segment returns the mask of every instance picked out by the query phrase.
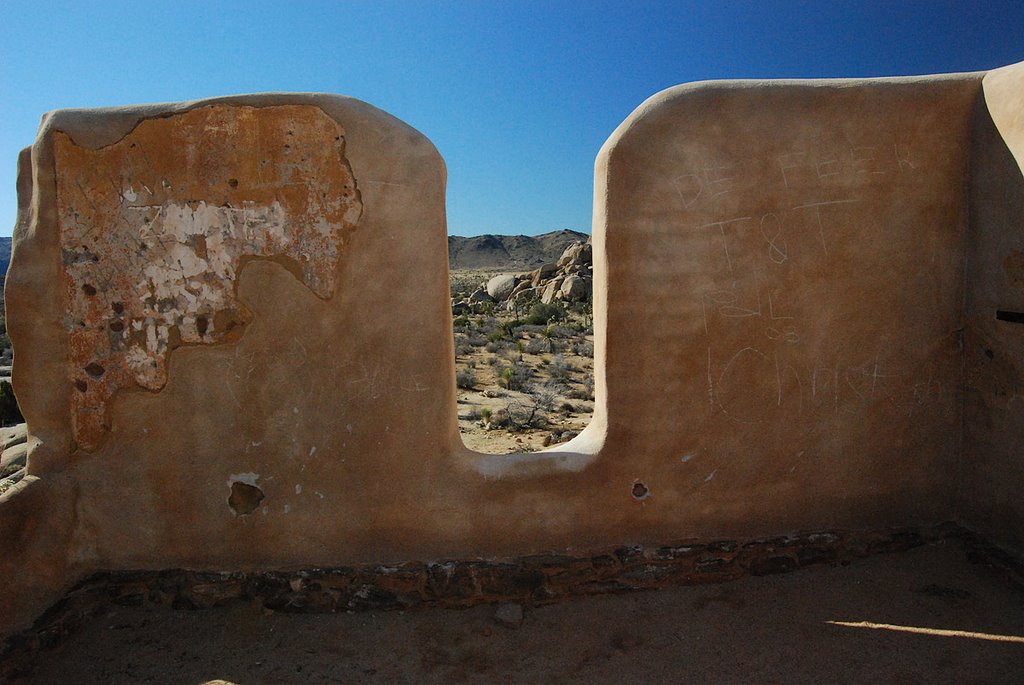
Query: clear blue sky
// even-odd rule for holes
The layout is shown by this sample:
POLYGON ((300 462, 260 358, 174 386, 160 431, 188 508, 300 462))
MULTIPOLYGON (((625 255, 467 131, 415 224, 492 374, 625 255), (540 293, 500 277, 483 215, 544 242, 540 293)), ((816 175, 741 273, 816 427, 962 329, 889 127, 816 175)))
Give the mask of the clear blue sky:
POLYGON ((387 110, 423 132, 435 143, 448 164, 448 227, 452 234, 540 233, 561 228, 590 230, 593 159, 604 140, 637 105, 659 90, 687 81, 726 78, 876 76, 983 70, 1024 59, 1024 2, 913 2, 905 0, 878 2, 640 2, 389 2, 378 0, 352 2, 82 1, 4 0, 0 5, 0 235, 10 235, 15 217, 16 152, 33 141, 40 115, 51 109, 169 101, 260 91, 324 91, 354 96, 387 110))

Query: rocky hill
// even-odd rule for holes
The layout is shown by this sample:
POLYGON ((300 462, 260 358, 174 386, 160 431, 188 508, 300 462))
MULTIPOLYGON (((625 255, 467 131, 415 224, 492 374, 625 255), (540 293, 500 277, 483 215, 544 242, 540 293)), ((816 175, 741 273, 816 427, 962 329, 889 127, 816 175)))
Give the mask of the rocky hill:
POLYGON ((485 235, 470 237, 448 236, 449 267, 454 270, 475 269, 499 269, 513 271, 528 271, 547 263, 556 262, 569 244, 588 241, 589 235, 580 232, 565 229, 536 236, 512 235, 485 235))
POLYGON ((558 300, 569 302, 590 302, 593 278, 592 245, 588 236, 586 241, 576 240, 569 244, 555 261, 544 263, 527 273, 499 273, 471 292, 460 292, 453 285, 452 300, 453 315, 492 311, 495 305, 511 311, 538 300, 545 305, 558 300))

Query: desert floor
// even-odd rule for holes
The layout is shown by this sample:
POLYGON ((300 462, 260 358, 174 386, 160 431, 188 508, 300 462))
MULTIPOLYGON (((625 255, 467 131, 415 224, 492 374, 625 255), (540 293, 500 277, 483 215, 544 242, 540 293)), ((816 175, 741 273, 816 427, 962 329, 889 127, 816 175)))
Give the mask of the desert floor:
POLYGON ((1007 683, 1024 682, 1024 590, 1009 584, 988 567, 969 563, 958 540, 946 540, 900 554, 876 556, 846 566, 824 567, 715 585, 682 587, 624 595, 582 598, 559 604, 526 609, 522 623, 509 625, 495 621, 496 607, 321 615, 269 613, 252 604, 200 611, 117 607, 100 616, 58 648, 36 655, 34 671, 13 682, 29 684, 229 683, 239 685, 270 683, 1007 683), (864 621, 890 627, 866 627, 864 621))
MULTIPOLYGON (((490 313, 455 316, 456 379, 473 378, 473 383, 460 383, 457 396, 460 432, 466 445, 479 452, 496 454, 537 451, 566 440, 589 424, 593 409, 593 331, 589 317, 567 310, 565 319, 545 325, 521 325, 508 329, 517 316, 501 307, 494 307, 490 313), (499 374, 506 368, 516 373, 511 389, 499 374), (487 411, 493 419, 486 421, 487 411)), ((494 270, 452 271, 452 292, 471 290, 500 271, 494 270)), ((528 307, 518 313, 525 319, 528 307)))

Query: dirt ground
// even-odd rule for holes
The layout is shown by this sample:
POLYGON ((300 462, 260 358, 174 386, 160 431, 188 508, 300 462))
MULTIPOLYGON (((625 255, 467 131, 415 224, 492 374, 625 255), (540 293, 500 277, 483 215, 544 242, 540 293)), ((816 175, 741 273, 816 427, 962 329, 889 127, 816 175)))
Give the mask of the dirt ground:
POLYGON ((324 615, 268 614, 252 604, 200 611, 117 608, 94 620, 66 643, 38 657, 34 674, 15 682, 27 684, 124 684, 147 683, 256 685, 266 683, 908 683, 1024 683, 1024 594, 985 567, 969 564, 958 541, 948 540, 900 554, 871 557, 847 566, 825 567, 710 586, 684 587, 626 595, 592 597, 544 607, 526 607, 523 623, 511 627, 495 621, 496 607, 324 615))

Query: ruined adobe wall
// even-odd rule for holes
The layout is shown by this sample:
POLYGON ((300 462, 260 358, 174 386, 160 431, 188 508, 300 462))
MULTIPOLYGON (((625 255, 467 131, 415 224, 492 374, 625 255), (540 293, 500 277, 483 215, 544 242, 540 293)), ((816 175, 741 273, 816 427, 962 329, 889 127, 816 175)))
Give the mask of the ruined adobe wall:
POLYGON ((965 438, 960 507, 964 521, 994 541, 1024 553, 1024 427, 1024 322, 1019 315, 1024 311, 1024 89, 1024 65, 1018 64, 989 72, 984 78, 977 108, 972 151, 971 228, 968 256, 967 336, 965 350, 966 379, 965 438))
POLYGON ((669 521, 686 532, 826 526, 858 527, 941 520, 952 517, 961 437, 961 335, 970 122, 979 76, 966 76, 858 81, 693 84, 664 91, 640 107, 607 142, 597 164, 598 211, 594 246, 607 272, 600 308, 605 334, 599 364, 606 372, 609 462, 625 462, 652 493, 629 526, 667 531, 669 521))
POLYGON ((29 478, 3 501, 0 575, 12 580, 9 620, 25 621, 70 583, 96 568, 233 568, 340 562, 349 557, 372 558, 409 543, 397 518, 427 517, 409 502, 436 509, 446 493, 436 472, 458 442, 446 263, 443 162, 427 139, 394 118, 361 102, 334 96, 267 95, 134 109, 56 112, 45 119, 21 176, 23 208, 6 292, 11 337, 18 351, 15 388, 36 443, 29 457, 29 478), (34 577, 26 569, 47 569, 34 577))
POLYGON ((445 245, 443 164, 429 141, 386 114, 353 100, 324 96, 256 96, 140 109, 60 112, 48 117, 22 168, 22 203, 8 288, 9 326, 18 357, 15 385, 34 438, 27 479, 0 501, 0 565, 12 602, 0 632, 28 621, 72 583, 97 569, 272 569, 456 558, 489 558, 679 539, 741 539, 792 532, 930 524, 954 517, 961 421, 960 340, 970 124, 979 75, 877 81, 704 83, 671 89, 647 101, 614 133, 597 158, 595 190, 596 409, 589 429, 556 451, 529 455, 480 455, 463 448, 457 432, 445 245))

